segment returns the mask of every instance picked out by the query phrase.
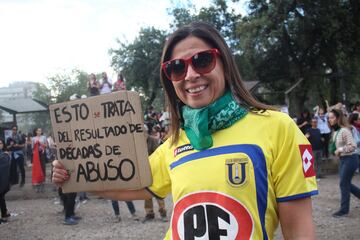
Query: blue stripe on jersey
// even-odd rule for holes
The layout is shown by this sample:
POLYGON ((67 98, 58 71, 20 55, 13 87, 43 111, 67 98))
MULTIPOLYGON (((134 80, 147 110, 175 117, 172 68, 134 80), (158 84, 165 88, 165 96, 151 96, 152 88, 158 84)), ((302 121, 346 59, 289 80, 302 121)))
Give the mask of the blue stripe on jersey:
POLYGON ((276 199, 278 203, 279 202, 284 202, 288 201, 295 200, 303 198, 310 197, 314 195, 318 195, 319 194, 318 190, 315 190, 313 191, 300 194, 298 194, 290 196, 279 198, 276 199))
POLYGON ((209 157, 226 154, 239 153, 243 153, 247 154, 252 162, 254 170, 256 188, 257 202, 259 214, 260 221, 262 226, 263 238, 264 240, 268 239, 267 233, 265 227, 265 216, 267 204, 268 186, 267 171, 265 157, 262 150, 259 146, 250 144, 240 144, 236 145, 231 145, 208 149, 198 152, 187 155, 169 165, 171 170, 182 164, 195 160, 198 160, 202 158, 209 157))

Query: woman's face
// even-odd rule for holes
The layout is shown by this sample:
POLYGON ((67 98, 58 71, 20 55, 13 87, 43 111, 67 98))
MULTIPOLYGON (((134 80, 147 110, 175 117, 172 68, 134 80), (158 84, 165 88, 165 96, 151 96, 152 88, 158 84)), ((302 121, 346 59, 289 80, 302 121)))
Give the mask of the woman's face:
POLYGON ((40 136, 42 133, 42 129, 38 128, 36 131, 37 136, 40 136))
POLYGON ((319 108, 319 115, 324 115, 324 109, 323 108, 319 108))
POLYGON ((355 123, 360 125, 360 115, 358 115, 358 117, 355 121, 355 123))
POLYGON ((91 81, 91 82, 96 80, 96 79, 95 75, 91 74, 89 77, 89 81, 91 81))
MULTIPOLYGON (((183 103, 193 108, 199 108, 207 106, 223 95, 225 91, 225 82, 223 65, 219 57, 217 56, 215 68, 210 72, 206 74, 200 74, 195 71, 190 64, 189 64, 185 78, 183 80, 172 82, 178 97, 183 103)), ((186 38, 178 43, 174 48, 172 53, 171 60, 181 58, 186 59, 201 51, 208 50, 212 48, 202 40, 196 37, 191 36, 186 38)))
POLYGON ((330 112, 328 118, 329 122, 331 126, 334 126, 338 121, 334 113, 332 112, 330 112))

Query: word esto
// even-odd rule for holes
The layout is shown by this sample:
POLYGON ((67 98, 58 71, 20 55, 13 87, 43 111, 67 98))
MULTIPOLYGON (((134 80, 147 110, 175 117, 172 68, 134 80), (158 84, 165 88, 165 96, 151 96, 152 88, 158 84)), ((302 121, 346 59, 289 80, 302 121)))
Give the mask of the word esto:
MULTIPOLYGON (((67 105, 62 107, 56 108, 54 110, 54 115, 56 123, 60 123, 65 122, 67 123, 73 120, 77 121, 82 120, 86 120, 90 116, 90 112, 89 107, 86 103, 82 103, 78 104, 69 105, 70 109, 69 110, 67 105)), ((129 112, 135 114, 135 110, 131 104, 128 100, 118 100, 114 101, 109 101, 101 103, 102 109, 102 118, 108 118, 116 116, 123 116, 129 112)))

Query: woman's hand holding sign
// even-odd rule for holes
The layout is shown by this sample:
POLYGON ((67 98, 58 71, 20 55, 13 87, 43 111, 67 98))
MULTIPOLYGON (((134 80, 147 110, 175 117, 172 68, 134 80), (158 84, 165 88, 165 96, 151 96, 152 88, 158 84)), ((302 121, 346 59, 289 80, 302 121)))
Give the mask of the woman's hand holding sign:
MULTIPOLYGON (((153 196, 144 188, 140 188, 142 189, 134 190, 130 190, 108 191, 102 191, 90 192, 93 194, 100 196, 104 198, 115 200, 122 200, 126 201, 144 199, 149 199, 153 196)), ((69 180, 70 176, 65 168, 61 162, 57 160, 53 160, 53 169, 52 180, 57 186, 61 187, 65 182, 69 180)))
POLYGON ((53 169, 52 180, 57 186, 61 186, 62 184, 68 180, 69 180, 70 176, 69 176, 68 172, 61 163, 60 161, 56 160, 54 160, 52 164, 53 164, 53 169))

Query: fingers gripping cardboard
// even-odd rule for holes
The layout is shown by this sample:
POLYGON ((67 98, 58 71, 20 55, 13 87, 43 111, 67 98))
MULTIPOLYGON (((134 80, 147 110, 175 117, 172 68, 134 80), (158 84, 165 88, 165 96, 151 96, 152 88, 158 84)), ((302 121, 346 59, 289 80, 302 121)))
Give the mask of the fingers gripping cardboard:
POLYGON ((118 92, 56 104, 50 105, 50 113, 54 136, 57 146, 58 158, 70 174, 70 180, 63 185, 63 192, 96 191, 123 189, 139 189, 150 185, 152 181, 147 152, 146 141, 143 125, 143 116, 139 96, 136 92, 128 91, 120 91, 118 92))

